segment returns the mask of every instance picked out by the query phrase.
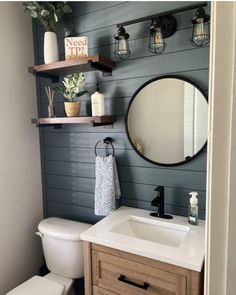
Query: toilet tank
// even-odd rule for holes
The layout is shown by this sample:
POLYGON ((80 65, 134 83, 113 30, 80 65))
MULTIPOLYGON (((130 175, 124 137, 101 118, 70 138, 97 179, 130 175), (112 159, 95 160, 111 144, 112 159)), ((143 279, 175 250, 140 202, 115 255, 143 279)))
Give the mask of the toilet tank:
POLYGON ((92 226, 89 224, 83 223, 64 219, 60 218, 53 217, 42 220, 38 225, 39 235, 41 236, 44 255, 47 267, 53 273, 70 279, 74 279, 78 278, 83 277, 83 267, 84 269, 83 260, 83 244, 80 238, 80 233, 92 226))

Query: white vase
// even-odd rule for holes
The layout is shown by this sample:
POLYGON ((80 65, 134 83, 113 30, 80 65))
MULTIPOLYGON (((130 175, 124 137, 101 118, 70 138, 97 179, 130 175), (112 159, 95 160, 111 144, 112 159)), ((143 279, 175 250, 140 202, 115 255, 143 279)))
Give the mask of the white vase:
POLYGON ((44 37, 44 60, 45 64, 47 64, 59 61, 59 53, 58 46, 57 37, 55 32, 45 32, 44 37))

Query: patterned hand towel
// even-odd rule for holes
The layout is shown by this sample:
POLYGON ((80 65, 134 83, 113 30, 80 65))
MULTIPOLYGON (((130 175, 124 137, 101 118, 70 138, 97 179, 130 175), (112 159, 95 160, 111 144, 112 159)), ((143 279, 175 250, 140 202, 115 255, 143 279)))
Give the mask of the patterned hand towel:
POLYGON ((95 171, 96 180, 95 187, 95 214, 105 216, 107 215, 116 209, 116 199, 119 199, 121 194, 116 164, 114 156, 110 155, 104 157, 100 156, 96 156, 95 171))

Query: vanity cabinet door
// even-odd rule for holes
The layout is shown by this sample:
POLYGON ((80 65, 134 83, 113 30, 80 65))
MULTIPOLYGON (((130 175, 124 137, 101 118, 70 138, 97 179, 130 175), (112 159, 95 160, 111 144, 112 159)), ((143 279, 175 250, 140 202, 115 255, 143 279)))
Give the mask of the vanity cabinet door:
POLYGON ((100 288, 96 286, 93 286, 93 295, 117 295, 119 294, 115 293, 109 291, 105 289, 100 288))
MULTIPOLYGON (((105 253, 94 250, 92 252, 92 281, 93 285, 121 295, 186 295, 187 283, 187 277, 173 273, 150 266, 142 264, 105 253)), ((93 294, 109 295, 114 293, 99 293, 99 289, 93 294)))

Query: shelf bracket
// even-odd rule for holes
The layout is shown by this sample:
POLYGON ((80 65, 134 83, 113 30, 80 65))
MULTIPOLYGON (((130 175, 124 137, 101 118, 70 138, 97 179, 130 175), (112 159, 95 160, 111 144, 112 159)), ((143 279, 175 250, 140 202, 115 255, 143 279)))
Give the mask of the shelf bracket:
POLYGON ((41 124, 37 123, 36 126, 36 127, 40 128, 43 127, 47 128, 45 127, 53 127, 55 129, 62 129, 62 124, 41 124))
POLYGON ((52 126, 55 128, 53 129, 62 129, 62 124, 56 124, 52 126))
POLYGON ((43 78, 51 79, 52 83, 58 83, 59 81, 59 77, 58 75, 54 75, 46 73, 38 73, 32 68, 34 67, 29 67, 28 70, 28 72, 33 74, 36 78, 37 76, 43 78))
POLYGON ((96 123, 95 121, 91 120, 90 122, 90 126, 95 127, 104 126, 104 128, 108 126, 112 126, 110 127, 113 128, 113 123, 108 123, 110 122, 106 123, 96 123))
POLYGON ((89 63, 90 68, 92 68, 96 70, 101 71, 103 76, 105 77, 110 76, 112 76, 112 69, 106 66, 100 64, 96 62, 91 61, 93 60, 88 60, 88 65, 89 63))
POLYGON ((94 127, 94 123, 95 124, 93 120, 90 121, 90 126, 94 127))
POLYGON ((104 77, 112 76, 112 70, 106 72, 102 71, 103 78, 104 77))

